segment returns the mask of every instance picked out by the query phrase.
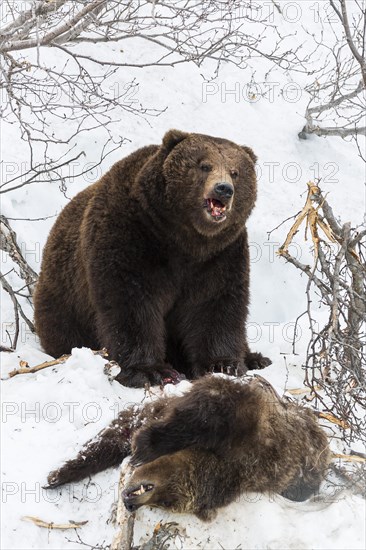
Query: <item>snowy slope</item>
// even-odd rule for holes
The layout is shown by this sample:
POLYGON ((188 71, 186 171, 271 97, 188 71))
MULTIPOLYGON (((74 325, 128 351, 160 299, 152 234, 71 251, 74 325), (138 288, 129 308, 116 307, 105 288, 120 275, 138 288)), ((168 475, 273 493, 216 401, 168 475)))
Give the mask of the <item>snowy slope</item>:
MULTIPOLYGON (((252 147, 258 156, 258 202, 249 222, 251 250, 251 305, 248 331, 251 347, 272 358, 273 364, 263 373, 282 395, 286 388, 301 388, 303 379, 301 365, 307 342, 307 323, 302 324, 295 356, 291 347, 294 320, 305 308, 305 282, 296 270, 275 255, 275 251, 284 240, 289 223, 267 236, 268 232, 303 207, 307 181, 317 176, 323 177, 322 187, 335 211, 344 222, 351 220, 355 226, 363 221, 365 207, 364 168, 353 145, 339 138, 310 138, 303 142, 296 138, 304 123, 303 115, 308 99, 303 89, 307 76, 299 73, 286 75, 276 69, 265 79, 268 63, 257 59, 252 65, 257 84, 255 99, 248 99, 248 88, 253 69, 239 70, 232 65, 225 66, 211 88, 202 79, 203 70, 191 65, 179 65, 174 68, 127 69, 121 80, 122 85, 135 77, 139 83, 137 98, 143 105, 166 110, 159 116, 147 120, 128 115, 115 125, 115 132, 132 140, 105 160, 101 171, 106 171, 113 162, 137 148, 148 143, 159 143, 165 131, 172 128, 221 136, 252 147), (294 81, 297 92, 293 96, 290 86, 294 81)), ((128 389, 108 380, 103 371, 104 360, 83 349, 74 351, 72 358, 64 365, 2 381, 2 549, 70 549, 83 548, 74 530, 62 531, 42 529, 21 519, 29 515, 57 523, 89 520, 78 532, 83 543, 92 547, 109 545, 116 530, 110 519, 117 499, 118 469, 111 469, 96 476, 91 480, 52 492, 41 489, 49 471, 75 454, 83 443, 111 421, 119 408, 143 398, 143 391, 128 389)), ((163 510, 142 509, 138 512, 135 527, 135 544, 148 540, 158 521, 177 521, 183 542, 177 538, 173 547, 188 549, 354 549, 365 548, 365 501, 345 491, 335 496, 325 490, 321 495, 306 503, 291 503, 280 497, 271 502, 265 495, 246 495, 221 512, 214 522, 205 524, 193 517, 166 514, 163 510)), ((7 217, 43 217, 57 214, 68 201, 55 185, 39 183, 2 196, 2 210, 7 217)), ((43 247, 54 218, 43 221, 13 223, 20 242, 25 247, 27 259, 38 272, 43 247)), ((15 354, 1 353, 2 377, 18 366, 19 360, 26 360, 32 366, 47 359, 36 339, 22 326, 20 342, 15 354)), ((3 146, 7 161, 20 163, 25 153, 16 128, 3 125, 3 146)), ((2 291, 2 345, 9 345, 7 330, 11 333, 13 313, 10 299, 2 291)), ((96 155, 98 145, 94 135, 82 134, 79 144, 86 152, 86 163, 96 155)), ((311 24, 312 12, 303 8, 303 15, 293 39, 295 44, 305 40, 300 24, 311 24)), ((91 174, 70 183, 67 191, 70 197, 91 183, 91 174)), ((299 258, 308 256, 308 246, 299 233, 295 240, 299 258)), ((144 56, 140 43, 136 50, 125 48, 126 55, 144 56)), ((333 449, 345 451, 339 441, 333 440, 333 449)), ((11 262, 3 255, 4 271, 11 262)))
MULTIPOLYGON (((3 526, 2 549, 72 549, 80 547, 75 530, 63 531, 42 529, 24 520, 24 516, 36 516, 47 522, 62 523, 89 521, 77 531, 84 544, 105 546, 111 542, 115 533, 112 517, 117 502, 119 473, 117 468, 100 473, 89 480, 54 490, 42 489, 49 471, 77 453, 81 445, 109 423, 122 408, 144 399, 144 390, 124 388, 116 382, 109 382, 103 371, 105 361, 86 349, 74 350, 71 358, 63 365, 42 370, 35 374, 19 375, 3 382, 2 480, 3 526)), ((360 497, 325 486, 312 501, 301 503, 290 502, 281 497, 256 494, 244 494, 237 501, 220 511, 216 519, 206 524, 192 516, 168 513, 159 509, 140 509, 136 515, 135 528, 135 544, 142 544, 150 539, 156 524, 174 521, 178 524, 179 535, 172 542, 172 548, 197 549, 235 548, 258 549, 363 549, 365 537, 365 503, 360 497)), ((24 347, 16 355, 32 364, 41 362, 50 358, 30 347, 24 347)), ((278 365, 269 369, 268 378, 277 381, 276 389, 284 388, 278 365)), ((11 354, 3 358, 2 377, 14 367, 15 359, 11 354)), ((169 386, 170 391, 177 392, 181 388, 169 386)))

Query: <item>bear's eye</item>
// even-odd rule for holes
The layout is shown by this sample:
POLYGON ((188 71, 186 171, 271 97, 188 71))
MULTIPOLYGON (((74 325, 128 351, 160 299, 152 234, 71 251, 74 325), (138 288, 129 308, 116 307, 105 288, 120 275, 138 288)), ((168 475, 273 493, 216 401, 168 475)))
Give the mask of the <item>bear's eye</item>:
POLYGON ((171 508, 173 504, 173 502, 168 500, 167 500, 160 502, 160 506, 166 508, 171 508))
POLYGON ((232 178, 234 178, 234 179, 238 177, 239 175, 239 173, 237 169, 232 169, 230 172, 232 178))
POLYGON ((201 171, 206 172, 210 172, 212 170, 212 166, 210 164, 206 163, 201 163, 200 166, 201 171))

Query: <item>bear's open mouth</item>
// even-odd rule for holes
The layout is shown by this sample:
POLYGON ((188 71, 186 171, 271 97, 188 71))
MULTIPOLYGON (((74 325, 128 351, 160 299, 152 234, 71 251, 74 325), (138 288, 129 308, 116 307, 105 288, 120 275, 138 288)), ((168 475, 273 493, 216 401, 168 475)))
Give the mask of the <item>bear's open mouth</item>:
POLYGON ((205 203, 204 206, 209 215, 216 221, 220 221, 226 218, 226 205, 225 205, 219 200, 215 198, 210 198, 210 197, 205 199, 205 203))
POLYGON ((154 486, 153 484, 140 484, 140 485, 133 489, 127 492, 127 497, 132 497, 139 496, 145 493, 153 490, 154 486))

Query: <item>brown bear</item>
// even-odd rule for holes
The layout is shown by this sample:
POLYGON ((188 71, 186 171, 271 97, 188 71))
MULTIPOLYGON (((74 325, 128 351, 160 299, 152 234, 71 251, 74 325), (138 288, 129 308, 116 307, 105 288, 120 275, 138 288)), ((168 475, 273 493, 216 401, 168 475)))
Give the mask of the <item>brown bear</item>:
POLYGON ((62 211, 51 232, 44 250, 42 267, 34 298, 36 328, 45 351, 55 357, 70 352, 73 347, 107 348, 110 358, 118 362, 122 369, 117 380, 126 385, 139 387, 147 383, 160 383, 165 376, 175 376, 178 370, 191 379, 212 371, 243 374, 247 368, 261 368, 271 363, 259 353, 249 353, 246 337, 246 323, 249 295, 249 260, 246 223, 256 199, 255 155, 251 149, 220 138, 171 130, 164 137, 162 144, 143 147, 117 163, 100 180, 77 195, 62 211))
POLYGON ((145 504, 163 507, 175 512, 190 512, 202 519, 210 519, 218 508, 230 503, 244 491, 274 492, 296 501, 304 500, 317 491, 330 462, 330 453, 326 435, 318 425, 315 415, 308 409, 281 400, 270 384, 260 377, 243 380, 217 376, 206 376, 193 383, 189 392, 180 397, 162 398, 140 407, 132 407, 121 412, 116 420, 82 448, 77 457, 48 475, 49 488, 77 480, 117 464, 133 450, 132 463, 135 469, 122 495, 126 508, 131 511, 145 504))

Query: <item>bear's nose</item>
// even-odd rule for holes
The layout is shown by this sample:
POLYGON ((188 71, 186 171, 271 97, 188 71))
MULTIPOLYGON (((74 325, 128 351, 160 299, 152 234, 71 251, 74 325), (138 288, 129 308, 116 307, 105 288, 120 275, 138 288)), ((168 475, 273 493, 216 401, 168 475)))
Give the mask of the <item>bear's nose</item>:
POLYGON ((127 511, 130 512, 135 512, 133 511, 137 510, 138 506, 128 501, 128 499, 124 499, 124 505, 127 511))
POLYGON ((214 189, 217 195, 222 197, 229 198, 233 196, 234 192, 234 188, 232 184, 226 182, 222 182, 215 185, 214 189))

